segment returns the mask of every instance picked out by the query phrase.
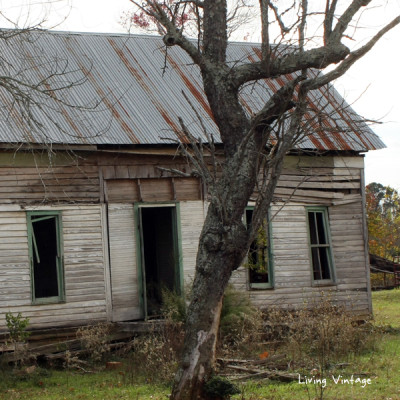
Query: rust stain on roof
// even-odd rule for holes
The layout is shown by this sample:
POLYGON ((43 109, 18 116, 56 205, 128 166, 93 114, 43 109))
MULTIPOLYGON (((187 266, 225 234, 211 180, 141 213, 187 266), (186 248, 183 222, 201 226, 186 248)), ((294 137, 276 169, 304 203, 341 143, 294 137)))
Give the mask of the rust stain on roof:
MULTIPOLYGON (((175 124, 172 118, 167 111, 160 102, 156 99, 152 90, 147 84, 137 69, 130 63, 128 59, 124 53, 117 45, 113 39, 109 38, 108 41, 116 53, 122 61, 132 75, 137 81, 145 91, 151 99, 153 103, 166 123, 171 127, 174 132, 182 142, 187 142, 186 136, 182 134, 182 130, 175 124)), ((136 60, 131 52, 130 54, 134 60, 136 60)))
POLYGON ((96 91, 99 95, 103 102, 111 112, 113 116, 127 134, 133 143, 139 144, 139 141, 132 130, 127 124, 121 117, 120 113, 116 110, 115 105, 110 102, 106 94, 103 90, 98 84, 91 70, 87 69, 85 65, 81 61, 77 55, 73 47, 68 44, 67 43, 67 47, 70 52, 75 55, 75 57, 80 68, 84 73, 88 80, 89 79, 96 91))
MULTIPOLYGON (((51 122, 47 117, 47 113, 37 107, 34 111, 44 126, 42 135, 34 130, 30 131, 21 112, 4 93, 0 94, 0 101, 11 110, 4 118, 7 129, 0 130, 0 141, 4 142, 25 140, 40 143, 47 141, 69 144, 156 144, 173 143, 173 139, 166 142, 162 135, 165 130, 172 131, 183 141, 187 141, 179 123, 179 118, 196 120, 191 107, 198 109, 203 118, 204 128, 219 141, 218 129, 203 89, 200 71, 184 51, 176 46, 165 54, 162 38, 138 35, 118 35, 54 32, 31 32, 34 40, 24 43, 24 51, 30 52, 32 68, 29 64, 30 74, 38 80, 50 72, 43 60, 43 53, 50 59, 60 57, 69 58, 68 71, 73 77, 85 73, 86 81, 72 88, 70 97, 83 103, 88 99, 93 102, 100 99, 103 106, 95 113, 82 114, 83 125, 75 117, 78 112, 60 104, 53 103, 59 95, 53 89, 53 99, 49 98, 51 122), (171 68, 169 74, 160 74, 165 56, 171 68), (186 90, 191 99, 191 105, 182 98, 181 90, 186 90), (108 130, 100 135, 95 134, 107 125, 108 130)), ((384 147, 383 143, 351 108, 331 86, 310 92, 308 98, 308 111, 303 120, 304 128, 312 133, 295 146, 300 149, 364 151, 384 147)), ((263 107, 273 93, 295 77, 294 73, 277 78, 259 79, 252 89, 245 84, 239 97, 241 105, 248 115, 252 115, 263 107)), ((230 43, 226 52, 231 65, 259 61, 261 54, 261 46, 245 43, 230 43)), ((193 123, 190 127, 195 136, 208 140, 199 124, 193 123)), ((4 58, 14 60, 11 44, 2 48, 4 58)), ((272 58, 286 53, 287 47, 272 48, 272 58)), ((51 96, 51 86, 56 89, 51 80, 47 87, 51 96)), ((309 70, 310 78, 314 77, 317 71, 309 70)))
POLYGON ((180 67, 171 56, 169 53, 167 56, 168 61, 174 68, 178 73, 187 87, 193 95, 199 102, 212 120, 214 121, 214 117, 211 109, 208 103, 204 98, 205 94, 196 89, 196 88, 188 78, 185 74, 180 67))

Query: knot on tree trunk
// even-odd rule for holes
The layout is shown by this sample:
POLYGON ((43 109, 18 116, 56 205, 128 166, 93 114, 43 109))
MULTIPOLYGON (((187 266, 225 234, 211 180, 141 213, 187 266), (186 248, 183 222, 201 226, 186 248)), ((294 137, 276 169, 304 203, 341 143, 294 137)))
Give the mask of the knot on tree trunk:
POLYGON ((166 46, 173 46, 177 44, 176 36, 169 33, 163 37, 163 41, 166 46))

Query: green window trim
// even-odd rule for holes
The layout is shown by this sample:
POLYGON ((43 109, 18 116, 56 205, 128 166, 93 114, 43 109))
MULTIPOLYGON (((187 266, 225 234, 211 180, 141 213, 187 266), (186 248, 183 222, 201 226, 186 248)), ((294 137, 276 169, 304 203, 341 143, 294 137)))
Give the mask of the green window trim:
POLYGON ((31 298, 33 304, 40 304, 59 303, 65 301, 64 278, 64 261, 62 237, 62 215, 60 211, 53 211, 27 211, 27 226, 29 254, 31 278, 31 298))
POLYGON ((335 271, 332 253, 332 243, 329 225, 328 208, 326 207, 306 207, 307 224, 309 247, 310 264, 312 273, 312 282, 314 286, 330 285, 334 285, 336 280, 335 275, 335 271))
MULTIPOLYGON (((263 258, 263 266, 266 270, 266 274, 254 272, 252 272, 249 260, 250 248, 245 265, 247 268, 247 280, 249 289, 255 290, 274 289, 273 261, 272 240, 272 227, 270 221, 270 213, 268 212, 265 220, 267 227, 262 233, 261 241, 264 242, 262 253, 266 250, 265 256, 263 258), (263 278, 263 274, 268 281, 260 282, 255 282, 257 276, 261 281, 263 278)), ((250 224, 249 217, 251 217, 254 207, 252 206, 247 206, 245 214, 245 223, 248 228, 250 224)), ((257 238, 253 243, 251 247, 255 246, 253 251, 258 252, 257 238)))

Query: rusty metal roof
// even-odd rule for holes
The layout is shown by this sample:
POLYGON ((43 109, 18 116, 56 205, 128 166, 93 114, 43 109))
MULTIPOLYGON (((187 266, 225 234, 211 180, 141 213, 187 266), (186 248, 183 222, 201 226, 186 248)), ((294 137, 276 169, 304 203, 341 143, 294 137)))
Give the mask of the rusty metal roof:
MULTIPOLYGON (((26 123, 29 119, 3 88, 0 92, 0 143, 27 143, 104 145, 159 144, 173 143, 180 131, 179 116, 183 119, 192 134, 206 140, 198 119, 191 107, 196 109, 208 131, 218 140, 217 130, 203 89, 199 70, 182 50, 176 47, 166 49, 160 37, 139 35, 101 34, 56 32, 35 32, 23 41, 18 37, 0 43, 1 58, 0 62, 1 74, 22 81, 37 82, 50 75, 45 87, 63 102, 58 102, 37 93, 31 88, 24 88, 36 100, 29 111, 36 121, 41 125, 40 129, 26 123), (68 89, 64 86, 79 82, 68 89), (189 98, 191 105, 186 100, 182 92, 189 98)), ((296 146, 301 149, 320 150, 344 150, 363 151, 382 148, 384 144, 332 87, 314 91, 309 96, 309 109, 304 122, 310 133, 296 146)), ((245 86, 241 92, 241 101, 247 112, 255 112, 260 109, 271 94, 284 84, 286 80, 295 78, 291 75, 275 79, 263 80, 245 86)), ((247 62, 259 58, 259 46, 247 43, 230 43, 227 54, 232 63, 247 62)))

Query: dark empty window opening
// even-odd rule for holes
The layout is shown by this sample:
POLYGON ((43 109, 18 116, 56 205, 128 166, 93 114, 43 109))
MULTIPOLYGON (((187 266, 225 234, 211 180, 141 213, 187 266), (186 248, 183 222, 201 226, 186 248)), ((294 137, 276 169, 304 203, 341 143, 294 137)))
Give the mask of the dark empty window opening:
POLYGON ((325 209, 312 209, 307 211, 308 218, 309 236, 313 274, 313 281, 320 281, 333 280, 332 269, 331 248, 328 229, 327 214, 325 209))
MULTIPOLYGON (((271 271, 272 261, 269 228, 267 219, 265 219, 259 229, 256 237, 250 246, 247 258, 247 263, 249 278, 249 284, 250 288, 256 289, 256 288, 260 289, 272 287, 272 280, 271 271)), ((246 211, 246 220, 247 228, 249 229, 251 225, 253 213, 253 209, 249 207, 246 211)))
POLYGON ((165 206, 161 207, 144 207, 140 208, 141 214, 142 234, 142 269, 144 278, 145 316, 159 316, 162 303, 162 291, 166 290, 180 294, 180 285, 179 262, 177 239, 176 212, 175 207, 165 206))
POLYGON ((60 238, 60 223, 58 214, 28 213, 30 251, 31 259, 32 283, 32 296, 34 302, 62 301, 63 297, 62 260, 60 238))

